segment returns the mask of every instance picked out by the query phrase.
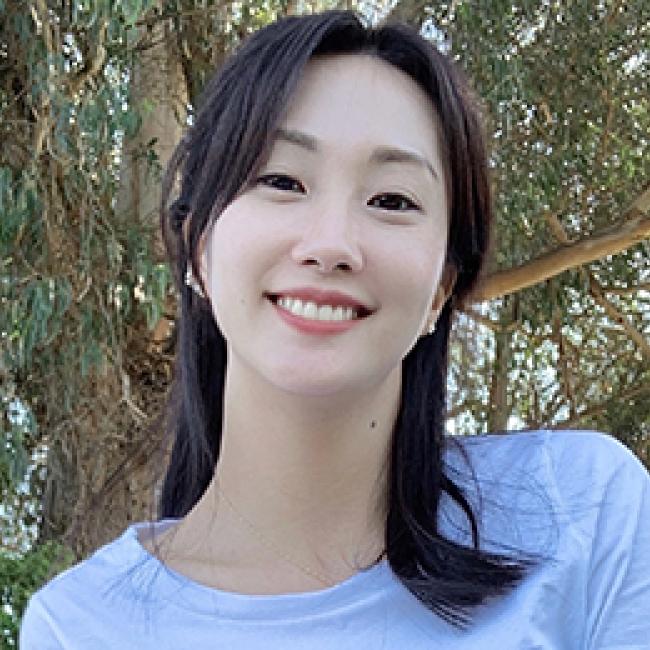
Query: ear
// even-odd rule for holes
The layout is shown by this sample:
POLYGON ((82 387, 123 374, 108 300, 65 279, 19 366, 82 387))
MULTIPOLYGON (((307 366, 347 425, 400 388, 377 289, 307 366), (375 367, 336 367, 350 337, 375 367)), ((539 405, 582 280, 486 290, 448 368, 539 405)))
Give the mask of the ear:
POLYGON ((432 301, 431 310, 426 320, 421 336, 433 333, 435 329, 440 312, 451 295, 457 278, 457 272, 455 266, 448 263, 443 270, 439 283, 432 301))
MULTIPOLYGON (((197 247, 197 257, 201 279, 203 286, 207 286, 206 281, 207 280, 206 273, 207 266, 206 257, 206 251, 210 229, 209 227, 204 229, 199 239, 197 247)), ((192 215, 189 213, 182 226, 182 232, 185 244, 186 250, 189 249, 189 229, 192 215)))
POLYGON ((457 278, 457 271, 455 266, 448 262, 442 272, 441 278, 432 301, 432 311, 435 319, 438 315, 451 295, 457 278))
POLYGON ((206 228, 201 235, 197 247, 197 260, 202 281, 203 286, 207 289, 208 285, 208 279, 207 274, 208 264, 207 259, 208 255, 209 237, 209 228, 206 228))

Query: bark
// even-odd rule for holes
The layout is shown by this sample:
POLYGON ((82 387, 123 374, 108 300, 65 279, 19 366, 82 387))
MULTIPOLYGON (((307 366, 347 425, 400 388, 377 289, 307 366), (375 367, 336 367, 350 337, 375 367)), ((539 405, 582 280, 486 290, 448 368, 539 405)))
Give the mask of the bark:
POLYGON ((125 144, 120 190, 117 197, 117 212, 143 222, 157 223, 160 198, 160 177, 147 161, 146 152, 151 142, 162 171, 181 137, 185 124, 187 100, 187 90, 184 74, 176 48, 174 34, 170 33, 165 23, 157 23, 149 36, 154 45, 143 50, 134 69, 130 102, 142 113, 142 123, 136 136, 125 144))
MULTIPOLYGON (((39 541, 54 539, 62 541, 80 558, 119 534, 129 522, 154 517, 155 491, 164 467, 162 441, 162 426, 159 418, 171 371, 169 355, 162 349, 160 327, 151 334, 142 318, 132 324, 117 356, 123 360, 107 365, 103 374, 96 373, 88 377, 79 394, 72 414, 51 432, 48 459, 48 476, 43 497, 43 523, 39 532, 39 541)), ((133 73, 131 102, 142 109, 151 108, 143 117, 142 126, 136 136, 125 144, 120 190, 117 197, 115 218, 119 220, 136 219, 157 233, 160 183, 142 154, 152 141, 161 167, 165 166, 182 132, 185 113, 186 84, 175 51, 175 40, 167 37, 165 23, 157 23, 149 36, 157 44, 142 50, 133 73)), ((162 252, 156 233, 154 243, 162 252)))
POLYGON ((74 412, 49 433, 48 472, 43 498, 43 522, 39 530, 39 542, 54 540, 63 542, 79 559, 120 534, 128 522, 148 519, 154 516, 155 495, 164 467, 164 448, 160 415, 163 411, 163 401, 169 378, 169 365, 161 355, 157 358, 146 351, 147 341, 143 337, 135 348, 125 351, 129 364, 124 370, 130 374, 133 386, 130 390, 112 367, 104 374, 94 373, 87 378, 78 395, 74 412))
POLYGON ((510 412, 507 393, 508 381, 508 370, 511 353, 511 342, 512 332, 501 330, 495 334, 496 353, 492 371, 489 401, 488 422, 488 432, 500 432, 506 430, 510 412))
POLYGON ((499 432, 506 431, 511 409, 508 398, 508 375, 512 354, 512 338, 517 325, 517 296, 507 301, 503 308, 503 317, 501 327, 494 332, 495 346, 495 358, 492 368, 492 373, 490 389, 488 415, 488 432, 499 432))

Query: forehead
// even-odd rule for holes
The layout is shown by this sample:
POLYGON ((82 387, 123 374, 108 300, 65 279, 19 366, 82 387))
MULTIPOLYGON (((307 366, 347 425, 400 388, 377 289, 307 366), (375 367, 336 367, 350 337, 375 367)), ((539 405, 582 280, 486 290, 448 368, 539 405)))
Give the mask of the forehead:
POLYGON ((282 126, 307 132, 326 144, 352 146, 372 146, 381 145, 410 148, 432 159, 438 158, 438 118, 430 99, 415 81, 400 70, 374 56, 354 54, 316 57, 308 63, 290 104, 282 126))

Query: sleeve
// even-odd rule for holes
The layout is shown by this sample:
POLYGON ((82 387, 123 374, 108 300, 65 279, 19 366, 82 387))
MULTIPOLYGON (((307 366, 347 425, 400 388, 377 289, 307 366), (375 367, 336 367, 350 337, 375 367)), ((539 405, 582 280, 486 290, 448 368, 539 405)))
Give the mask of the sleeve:
POLYGON ((57 640, 46 610, 36 596, 31 596, 22 618, 19 636, 19 642, 18 647, 22 650, 64 650, 64 646, 57 640))
POLYGON ((604 461, 611 469, 595 522, 586 593, 587 619, 585 647, 591 650, 635 650, 650 649, 650 475, 638 459, 626 448, 614 439, 603 436, 601 442, 604 461))

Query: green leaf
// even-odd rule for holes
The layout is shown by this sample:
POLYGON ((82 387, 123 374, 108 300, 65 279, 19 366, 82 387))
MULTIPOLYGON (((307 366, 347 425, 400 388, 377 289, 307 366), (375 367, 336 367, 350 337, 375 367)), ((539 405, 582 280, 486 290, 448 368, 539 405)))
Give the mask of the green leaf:
POLYGON ((12 202, 11 196, 12 188, 12 173, 9 167, 0 167, 0 214, 4 218, 5 213, 10 210, 12 202))
POLYGON ((140 128, 142 121, 141 115, 135 109, 129 109, 122 115, 121 122, 125 131, 125 135, 128 137, 133 137, 136 135, 140 128))
POLYGON ((127 24, 131 26, 135 24, 143 10, 143 4, 142 0, 121 0, 122 13, 127 24))

